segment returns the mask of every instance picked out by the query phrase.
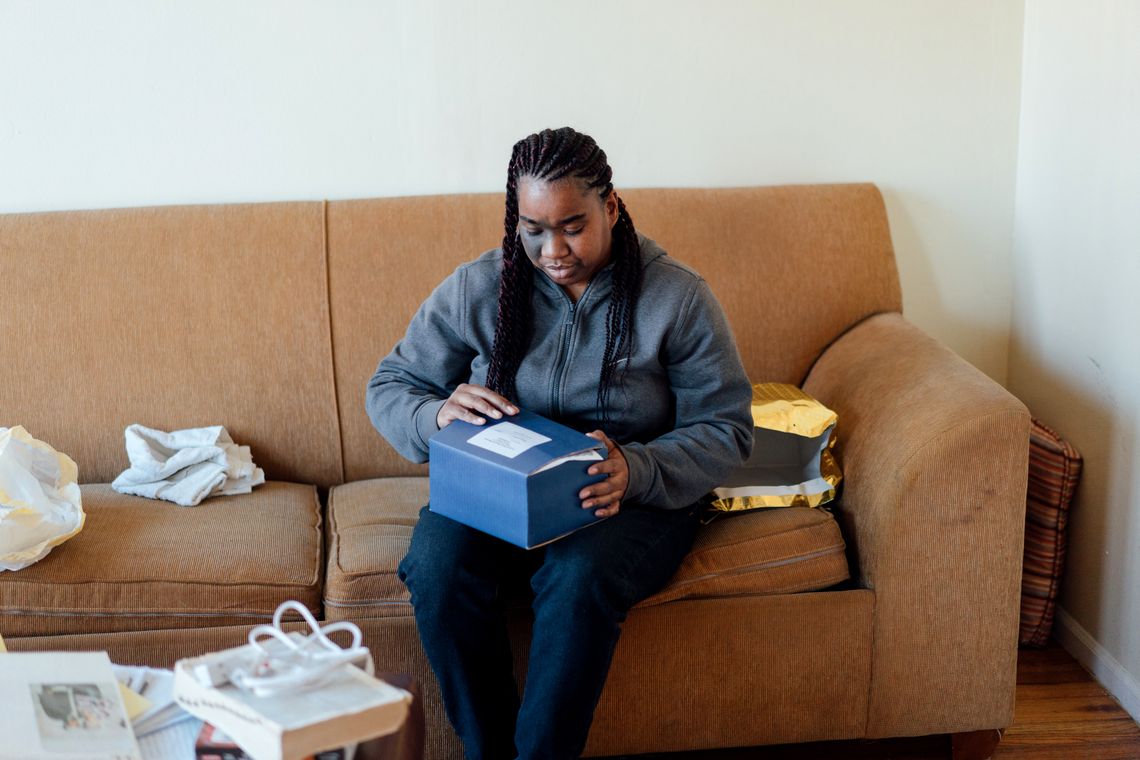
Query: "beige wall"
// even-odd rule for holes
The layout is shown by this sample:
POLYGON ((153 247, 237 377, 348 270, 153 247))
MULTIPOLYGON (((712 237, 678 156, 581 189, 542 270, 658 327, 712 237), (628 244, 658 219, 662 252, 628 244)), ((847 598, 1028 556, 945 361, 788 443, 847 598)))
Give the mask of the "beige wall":
POLYGON ((0 211, 260 200, 359 197, 500 189, 511 143, 539 127, 569 123, 593 134, 611 155, 620 186, 736 185, 871 180, 885 190, 910 317, 1001 382, 1005 380, 1009 322, 1010 242, 1016 150, 1022 8, 1021 0, 943 2, 811 0, 636 0, 429 2, 247 0, 55 2, 0 0, 0 211))
POLYGON ((1082 3, 1031 0, 1027 6, 1022 110, 1014 237, 1013 322, 1009 361, 1009 387, 1037 415, 1073 442, 1085 457, 1085 469, 1071 517, 1069 556, 1057 629, 1065 644, 1140 720, 1140 340, 1137 333, 1140 316, 1140 150, 1140 4, 1129 0, 1099 0, 1082 3))

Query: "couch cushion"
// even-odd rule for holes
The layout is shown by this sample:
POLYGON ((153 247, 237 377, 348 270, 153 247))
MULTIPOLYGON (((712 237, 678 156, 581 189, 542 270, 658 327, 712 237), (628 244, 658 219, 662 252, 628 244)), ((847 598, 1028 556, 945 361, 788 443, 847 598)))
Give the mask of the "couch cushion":
POLYGON ((845 544, 836 521, 827 510, 799 507, 765 509, 729 515, 719 515, 699 533, 693 547, 668 585, 658 593, 643 601, 639 606, 649 606, 679 599, 789 593, 822 589, 849 579, 849 572, 845 554, 845 544))
POLYGON ((378 477, 425 475, 428 468, 404 460, 374 429, 364 408, 364 391, 379 362, 402 336, 415 312, 432 291, 457 266, 500 244, 503 233, 503 195, 464 194, 460 195, 337 201, 328 203, 328 270, 334 365, 340 413, 346 482, 378 477))
POLYGON ((270 481, 249 494, 211 498, 190 509, 172 503, 118 494, 107 485, 82 485, 86 522, 83 532, 53 550, 45 559, 20 571, 0 575, 0 634, 13 637, 266 623, 280 602, 295 598, 317 614, 320 610, 321 530, 320 509, 315 486, 270 481))
POLYGON ((336 487, 330 491, 328 503, 328 562, 324 594, 326 620, 335 620, 409 614, 409 592, 396 575, 397 568, 407 551, 419 511, 428 501, 428 477, 397 477, 355 482, 336 487))
POLYGON ((870 184, 811 184, 761 187, 619 190, 638 228, 663 246, 671 256, 695 268, 707 281, 723 307, 735 335, 747 375, 758 380, 801 384, 821 351, 853 324, 877 312, 902 311, 902 297, 885 206, 878 188, 870 184))
MULTIPOLYGON (((718 518, 702 529, 692 550, 668 586, 639 605, 643 607, 681 599, 788 593, 826 588, 849 578, 844 543, 836 520, 826 510, 802 508, 761 510, 718 518)), ((329 497, 328 566, 325 588, 325 611, 328 620, 408 615, 408 592, 395 573, 408 548, 419 510, 428 500, 428 479, 411 477, 361 481, 334 488, 329 497)))
POLYGON ((343 482, 336 400, 333 386, 324 247, 323 203, 308 202, 163 207, 0 215, 0 281, 4 286, 5 325, 0 330, 0 425, 19 425, 77 461, 81 483, 109 483, 128 466, 123 429, 133 422, 164 430, 223 424, 237 443, 247 445, 268 479, 328 485, 343 482))

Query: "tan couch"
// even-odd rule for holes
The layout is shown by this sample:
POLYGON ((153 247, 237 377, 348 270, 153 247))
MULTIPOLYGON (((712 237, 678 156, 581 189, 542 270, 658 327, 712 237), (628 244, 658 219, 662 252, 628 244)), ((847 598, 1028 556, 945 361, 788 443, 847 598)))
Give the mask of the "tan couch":
MULTIPOLYGON (((374 200, 151 208, 0 216, 0 279, 5 291, 0 344, 0 425, 20 424, 78 461, 88 521, 85 531, 27 570, 0 575, 0 630, 13 649, 108 649, 116 661, 168 665, 177 658, 237 643, 284 599, 295 598, 326 618, 361 623, 380 670, 408 671, 420 680, 427 700, 429 757, 459 754, 417 639, 406 592, 394 574, 427 493, 426 468, 402 461, 374 432, 363 411, 364 384, 431 288, 461 263, 499 242, 502 216, 500 194, 374 200), (106 486, 127 464, 122 430, 132 421, 167 429, 223 423, 238 442, 248 444, 271 481, 248 496, 216 498, 194 509, 119 495, 106 486)), ((711 190, 638 190, 623 194, 639 228, 703 273, 726 308, 752 380, 796 382, 839 412, 838 454, 846 476, 837 522, 826 511, 794 509, 723 518, 706 527, 674 583, 630 614, 586 752, 601 755, 850 738, 959 733, 959 755, 984 757, 997 729, 1012 722, 1029 414, 1011 394, 902 318, 898 278, 882 199, 871 184, 711 190)), ((525 669, 526 607, 515 616, 520 674, 525 669)))

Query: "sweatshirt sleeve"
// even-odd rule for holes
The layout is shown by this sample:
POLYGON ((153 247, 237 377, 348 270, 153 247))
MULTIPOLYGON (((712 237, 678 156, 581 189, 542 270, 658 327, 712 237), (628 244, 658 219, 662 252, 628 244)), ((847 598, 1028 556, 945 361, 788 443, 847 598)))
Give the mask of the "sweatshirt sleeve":
POLYGON ((443 282, 420 307, 411 321, 404 336, 381 362, 366 388, 365 407, 373 425, 400 454, 413 462, 422 463, 428 460, 428 439, 439 429, 436 422, 437 413, 456 386, 469 379, 471 363, 477 352, 466 341, 464 290, 467 269, 461 267, 443 282))
POLYGON ((632 442, 620 445, 629 467, 629 483, 623 500, 669 509, 683 508, 693 503, 725 480, 726 476, 748 458, 752 447, 751 388, 723 310, 705 281, 700 279, 682 310, 678 327, 665 346, 666 366, 675 401, 675 429, 647 443, 632 442))

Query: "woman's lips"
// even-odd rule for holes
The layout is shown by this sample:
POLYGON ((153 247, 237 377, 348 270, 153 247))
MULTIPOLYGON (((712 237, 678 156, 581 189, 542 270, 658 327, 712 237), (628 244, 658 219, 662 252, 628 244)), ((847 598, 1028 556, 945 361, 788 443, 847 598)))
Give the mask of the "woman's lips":
POLYGON ((572 266, 561 266, 557 267, 547 266, 546 270, 552 278, 559 279, 568 279, 576 269, 572 266))

